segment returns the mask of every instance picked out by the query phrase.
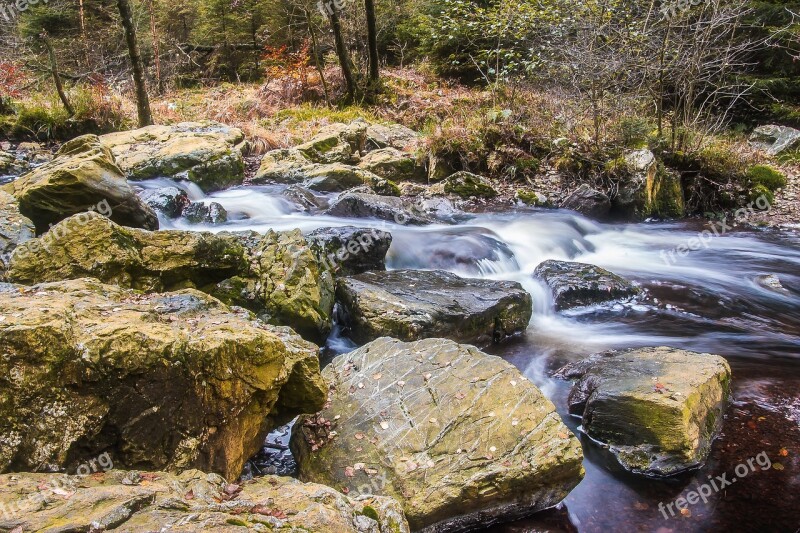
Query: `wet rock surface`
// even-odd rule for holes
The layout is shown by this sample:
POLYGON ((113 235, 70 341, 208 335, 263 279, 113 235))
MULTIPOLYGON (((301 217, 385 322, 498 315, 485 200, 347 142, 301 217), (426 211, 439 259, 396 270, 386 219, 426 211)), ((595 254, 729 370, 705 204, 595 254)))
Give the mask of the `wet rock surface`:
POLYGON ((331 205, 327 211, 327 215, 349 218, 375 218, 401 224, 422 225, 431 223, 435 220, 413 203, 397 197, 363 193, 347 192, 338 197, 331 205))
POLYGON ((225 223, 228 217, 227 212, 222 205, 216 202, 205 203, 201 202, 193 202, 187 206, 182 210, 181 215, 187 219, 191 223, 216 225, 225 223))
POLYGON ((26 217, 21 214, 18 203, 15 198, 7 193, 0 191, 0 280, 4 274, 11 257, 17 246, 35 237, 35 228, 32 222, 26 217))
POLYGON ((642 348, 599 354, 562 368, 556 375, 568 379, 578 379, 568 399, 570 412, 582 416, 582 429, 589 437, 608 446, 623 467, 635 473, 656 476, 670 476, 701 465, 708 456, 712 442, 722 426, 722 417, 729 397, 731 373, 727 362, 720 356, 661 347, 657 348, 642 348))
POLYGON ((795 129, 787 126, 771 125, 765 125, 755 128, 750 138, 751 143, 772 155, 776 155, 788 150, 790 150, 800 145, 800 130, 795 129))
POLYGON ((335 359, 323 372, 331 387, 329 402, 318 416, 302 417, 295 426, 291 446, 298 463, 301 479, 323 483, 354 495, 379 494, 396 498, 402 505, 413 531, 462 531, 513 519, 557 504, 582 478, 582 453, 577 439, 570 433, 544 395, 509 363, 471 347, 439 338, 407 343, 385 337, 335 359))
POLYGON ((328 487, 285 477, 267 476, 237 484, 227 483, 220 476, 192 470, 176 475, 163 472, 147 472, 113 470, 85 476, 22 474, 0 476, 0 505, 11 510, 0 519, 0 529, 12 531, 65 531, 95 531, 110 530, 124 532, 164 531, 190 532, 205 531, 266 531, 366 533, 408 533, 409 529, 399 504, 388 497, 350 498, 328 487))
POLYGON ((384 272, 370 272, 337 280, 336 294, 343 311, 348 336, 357 342, 367 342, 382 336, 389 336, 408 341, 434 337, 440 337, 476 344, 489 344, 526 330, 532 313, 532 298, 517 282, 462 278, 444 271, 393 270, 384 272))
POLYGON ((360 228, 351 226, 332 228, 320 228, 306 235, 306 239, 309 243, 322 264, 326 265, 338 275, 355 275, 371 270, 386 270, 385 259, 392 242, 392 235, 388 232, 376 229, 360 228))
POLYGON ((244 165, 242 154, 244 135, 241 130, 214 122, 187 122, 174 125, 156 125, 134 130, 102 135, 99 140, 113 152, 119 166, 131 179, 138 180, 165 177, 186 179, 195 183, 206 192, 211 192, 242 183, 244 176, 244 165))
POLYGON ((117 464, 152 469, 202 469, 236 479, 245 461, 258 450, 270 428, 304 412, 314 412, 323 405, 326 390, 319 373, 317 347, 303 340, 288 328, 274 327, 253 319, 247 312, 234 312, 214 298, 194 290, 146 295, 86 279, 28 286, 0 284, 0 353, 0 371, 11 378, 0 383, 0 472, 69 468, 107 451, 117 464), (43 416, 47 423, 30 424, 43 416))
POLYGON ((592 265, 583 263, 551 260, 547 260, 538 265, 534 271, 533 276, 548 285, 552 292, 556 309, 561 310, 632 297, 640 292, 639 288, 634 285, 629 281, 605 269, 592 265))
POLYGON ((16 197, 19 202, 22 213, 33 221, 39 233, 46 231, 49 226, 74 214, 92 210, 108 211, 108 215, 116 222, 123 225, 154 230, 158 228, 158 220, 155 212, 136 195, 109 149, 101 144, 97 136, 87 135, 70 140, 62 146, 52 161, 37 168, 3 187, 4 191, 16 197))
POLYGON ((587 185, 583 184, 565 198, 561 204, 561 208, 573 210, 588 217, 600 220, 606 219, 609 215, 611 207, 611 202, 609 198, 606 194, 587 185))
POLYGON ((176 218, 180 216, 182 212, 191 202, 186 192, 176 187, 163 187, 161 188, 145 190, 138 194, 142 200, 154 210, 160 212, 169 218, 176 218))

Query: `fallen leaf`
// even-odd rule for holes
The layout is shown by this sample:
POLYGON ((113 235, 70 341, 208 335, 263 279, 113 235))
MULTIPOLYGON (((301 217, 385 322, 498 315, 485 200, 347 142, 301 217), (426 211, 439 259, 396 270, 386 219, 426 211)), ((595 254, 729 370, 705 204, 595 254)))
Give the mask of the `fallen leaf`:
POLYGON ((559 438, 563 439, 567 439, 568 437, 568 435, 567 434, 563 432, 559 432, 558 435, 559 438))
POLYGON ((779 471, 783 471, 784 470, 784 466, 780 463, 773 463, 772 466, 772 468, 779 471))
POLYGON ((783 457, 789 456, 788 455, 789 453, 787 449, 786 448, 782 448, 779 452, 779 455, 783 457))
POLYGON ((355 476, 355 470, 353 467, 349 466, 344 469, 344 475, 347 477, 351 478, 355 476))
POLYGON ((372 376, 374 380, 380 380, 382 377, 382 373, 377 373, 372 376))
POLYGON ((389 426, 388 422, 384 421, 383 420, 380 424, 381 428, 385 430, 389 428, 389 426))
POLYGON ((361 440, 365 438, 365 435, 362 433, 356 433, 354 436, 355 439, 357 440, 361 440))
POLYGON ((687 508, 683 508, 680 510, 680 514, 685 517, 691 517, 692 515, 691 511, 687 508))

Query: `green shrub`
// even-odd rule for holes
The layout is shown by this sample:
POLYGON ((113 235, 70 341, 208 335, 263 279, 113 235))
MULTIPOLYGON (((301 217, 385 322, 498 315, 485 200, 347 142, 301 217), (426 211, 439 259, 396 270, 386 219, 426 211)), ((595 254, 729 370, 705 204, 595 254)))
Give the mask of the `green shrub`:
POLYGON ((625 117, 619 121, 616 126, 617 134, 622 145, 627 148, 638 149, 647 147, 649 135, 653 128, 650 122, 646 119, 638 117, 625 117))
POLYGON ((761 185, 773 192, 786 186, 787 182, 786 176, 778 170, 766 165, 755 165, 749 169, 747 175, 753 185, 757 186, 761 185))
POLYGON ((759 198, 763 196, 767 201, 770 206, 774 203, 774 196, 773 192, 763 185, 757 185, 751 189, 749 197, 750 202, 756 202, 759 198))

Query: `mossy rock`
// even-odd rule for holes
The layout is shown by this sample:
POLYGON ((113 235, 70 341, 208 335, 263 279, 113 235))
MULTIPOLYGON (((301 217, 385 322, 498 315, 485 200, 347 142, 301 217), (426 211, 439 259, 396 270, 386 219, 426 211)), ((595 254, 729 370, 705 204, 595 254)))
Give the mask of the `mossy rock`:
POLYGON ((197 232, 173 230, 154 232, 124 228, 96 213, 84 213, 63 221, 41 237, 27 241, 12 255, 7 274, 8 280, 25 284, 91 277, 123 287, 150 292, 195 288, 221 298, 228 304, 241 306, 251 310, 270 323, 290 326, 311 340, 322 341, 331 328, 334 285, 331 273, 319 262, 300 231, 240 234, 197 232))
POLYGON ((493 198, 498 194, 489 180, 481 176, 464 171, 460 171, 444 179, 442 183, 444 192, 450 194, 454 194, 463 198, 477 197, 478 198, 493 198))
POLYGON ((546 196, 532 189, 518 189, 515 193, 515 197, 524 204, 537 207, 548 207, 550 203, 546 196))
POLYGON ((94 134, 72 139, 63 145, 52 161, 37 168, 14 181, 2 187, 4 191, 16 197, 19 202, 21 212, 33 221, 39 233, 46 231, 49 226, 77 213, 93 210, 106 214, 118 224, 154 230, 159 228, 156 213, 138 197, 127 181, 110 150, 94 134))
POLYGON ((99 138, 114 154, 120 167, 132 180, 144 180, 159 177, 185 178, 195 183, 206 192, 212 192, 242 183, 244 176, 244 164, 242 153, 245 144, 243 131, 214 122, 189 122, 169 126, 156 125, 134 130, 103 135, 99 138))
POLYGON ((146 472, 103 469, 103 463, 90 475, 41 474, 0 475, 0 508, 6 510, 3 524, 26 531, 72 531, 113 530, 129 532, 161 531, 167 523, 176 531, 264 531, 354 533, 410 533, 400 503, 388 497, 371 496, 359 499, 351 498, 332 488, 312 483, 303 483, 293 478, 268 475, 237 484, 230 484, 218 475, 189 470, 177 475, 165 472, 146 472), (53 496, 41 486, 61 489, 69 497, 53 496), (40 505, 46 496, 47 503, 40 505))
POLYGON ((177 470, 200 468, 235 480, 245 463, 262 445, 268 430, 302 412, 314 412, 324 404, 326 388, 319 373, 318 349, 287 328, 268 326, 246 312, 234 312, 217 300, 196 290, 146 295, 88 278, 32 286, 0 285, 0 342, 0 373, 14 378, 0 383, 0 442, 5 443, 0 452, 0 472, 68 468, 107 451, 118 465, 177 470), (47 417, 48 424, 29 424, 32 417, 47 417))
POLYGON ((557 373, 561 377, 578 380, 569 396, 569 412, 582 416, 582 429, 592 439, 608 445, 622 466, 634 473, 652 476, 671 476, 702 465, 708 456, 712 442, 721 429, 723 416, 730 393, 731 372, 728 363, 720 356, 662 347, 658 348, 641 348, 601 354, 566 366, 557 373))
POLYGON ((404 181, 420 181, 426 179, 426 174, 423 168, 417 164, 416 158, 412 155, 393 148, 384 148, 369 152, 363 156, 359 166, 381 177, 395 182, 404 181))

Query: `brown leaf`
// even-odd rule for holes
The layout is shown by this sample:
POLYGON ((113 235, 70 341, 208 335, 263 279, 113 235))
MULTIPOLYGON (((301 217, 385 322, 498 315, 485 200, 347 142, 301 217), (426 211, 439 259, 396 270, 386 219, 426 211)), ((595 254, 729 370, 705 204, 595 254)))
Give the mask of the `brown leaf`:
POLYGON ((194 495, 193 490, 191 490, 185 494, 184 498, 188 500, 193 500, 195 496, 194 495))
POLYGON ((224 491, 227 495, 231 496, 241 491, 241 489, 240 485, 235 484, 231 483, 232 484, 227 484, 224 489, 224 491))
POLYGON ((783 457, 789 456, 788 455, 789 453, 787 449, 785 448, 781 448, 779 452, 779 455, 783 457))
POLYGON ((352 466, 347 466, 344 470, 344 475, 347 477, 351 478, 355 476, 355 470, 352 466))

